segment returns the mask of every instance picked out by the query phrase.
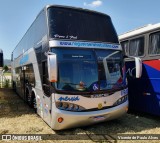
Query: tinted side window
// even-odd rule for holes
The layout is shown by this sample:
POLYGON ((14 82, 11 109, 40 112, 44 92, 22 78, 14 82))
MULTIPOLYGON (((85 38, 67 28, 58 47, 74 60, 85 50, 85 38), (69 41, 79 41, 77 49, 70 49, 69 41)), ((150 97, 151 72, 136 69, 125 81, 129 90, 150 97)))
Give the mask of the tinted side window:
POLYGON ((31 84, 33 86, 35 86, 35 76, 34 72, 33 65, 28 65, 26 66, 25 75, 25 82, 31 84))
POLYGON ((141 38, 137 38, 130 41, 129 48, 129 56, 143 56, 144 54, 144 37, 139 37, 141 38))
POLYGON ((121 41, 122 50, 123 48, 124 55, 128 55, 129 49, 129 42, 127 41, 123 41, 122 43, 121 41))
POLYGON ((149 54, 151 55, 155 55, 160 54, 160 32, 156 32, 158 33, 151 34, 149 38, 149 54))
POLYGON ((45 34, 47 34, 47 26, 46 19, 44 11, 41 13, 40 14, 37 18, 35 22, 35 26, 36 24, 35 29, 35 44, 37 44, 37 42, 38 42, 42 39, 45 34))
POLYGON ((23 37, 16 47, 16 48, 13 52, 13 59, 14 59, 18 57, 23 54, 23 52, 27 51, 27 50, 36 46, 38 42, 39 44, 41 40, 46 33, 47 35, 47 23, 45 13, 43 10, 38 16, 37 19, 36 19, 28 30, 23 37))

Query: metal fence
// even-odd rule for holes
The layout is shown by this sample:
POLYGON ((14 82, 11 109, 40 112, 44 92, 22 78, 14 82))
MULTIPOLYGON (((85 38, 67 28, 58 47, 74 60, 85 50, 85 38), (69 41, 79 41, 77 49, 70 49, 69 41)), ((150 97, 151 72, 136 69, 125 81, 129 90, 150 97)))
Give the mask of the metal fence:
POLYGON ((12 82, 11 73, 9 72, 0 71, 0 88, 12 88, 12 82))

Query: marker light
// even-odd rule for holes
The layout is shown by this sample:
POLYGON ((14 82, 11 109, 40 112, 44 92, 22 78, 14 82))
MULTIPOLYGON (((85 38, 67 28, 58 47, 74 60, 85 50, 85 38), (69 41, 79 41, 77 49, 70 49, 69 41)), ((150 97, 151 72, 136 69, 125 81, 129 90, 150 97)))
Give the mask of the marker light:
POLYGON ((62 123, 63 122, 63 118, 61 117, 59 117, 58 120, 59 123, 62 123))

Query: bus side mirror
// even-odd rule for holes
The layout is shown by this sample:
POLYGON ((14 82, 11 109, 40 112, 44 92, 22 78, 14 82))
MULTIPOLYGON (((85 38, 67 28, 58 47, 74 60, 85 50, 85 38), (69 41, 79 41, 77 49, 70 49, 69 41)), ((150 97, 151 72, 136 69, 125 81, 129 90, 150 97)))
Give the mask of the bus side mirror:
POLYGON ((52 55, 48 55, 48 71, 49 81, 52 82, 57 82, 57 58, 56 54, 50 54, 52 55))
POLYGON ((135 61, 136 73, 136 78, 140 78, 142 74, 142 60, 138 57, 134 57, 135 61))

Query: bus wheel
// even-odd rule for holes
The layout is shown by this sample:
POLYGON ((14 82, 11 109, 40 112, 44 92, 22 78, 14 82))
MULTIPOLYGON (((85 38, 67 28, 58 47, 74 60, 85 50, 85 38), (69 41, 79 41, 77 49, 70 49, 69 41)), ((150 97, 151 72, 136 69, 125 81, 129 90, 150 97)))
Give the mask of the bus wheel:
POLYGON ((28 88, 26 91, 26 101, 29 105, 30 101, 30 98, 28 88))
POLYGON ((37 113, 37 107, 36 98, 34 92, 32 94, 32 104, 31 105, 35 112, 37 113))
POLYGON ((15 92, 16 92, 16 83, 14 82, 12 82, 12 87, 15 92))

